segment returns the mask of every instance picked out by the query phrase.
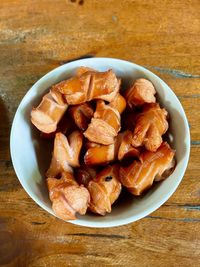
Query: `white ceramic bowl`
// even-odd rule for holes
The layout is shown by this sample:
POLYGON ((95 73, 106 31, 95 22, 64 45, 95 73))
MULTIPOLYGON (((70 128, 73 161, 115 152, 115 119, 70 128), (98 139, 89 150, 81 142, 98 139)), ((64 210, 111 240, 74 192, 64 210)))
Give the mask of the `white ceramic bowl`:
POLYGON ((162 205, 171 196, 178 186, 182 179, 188 163, 190 148, 190 134, 187 119, 184 111, 178 99, 171 89, 157 76, 148 70, 133 63, 117 59, 107 58, 91 58, 76 61, 60 66, 47 74, 34 84, 22 100, 18 108, 12 125, 10 141, 11 155, 15 171, 19 180, 26 191, 35 202, 45 210, 53 215, 55 215, 51 207, 51 203, 48 197, 44 174, 50 162, 50 158, 52 147, 49 146, 46 141, 42 141, 36 128, 30 123, 30 112, 33 106, 38 105, 41 100, 42 95, 47 91, 50 86, 73 75, 77 67, 82 66, 90 67, 100 71, 104 71, 110 68, 114 70, 118 77, 121 77, 125 84, 127 85, 137 78, 148 78, 155 86, 160 103, 168 110, 171 119, 170 124, 170 131, 173 135, 172 146, 176 151, 177 166, 171 176, 164 181, 159 183, 155 186, 145 195, 139 198, 130 198, 122 203, 120 203, 113 208, 112 212, 104 217, 92 215, 78 216, 78 220, 69 222, 79 225, 90 227, 110 227, 122 225, 141 219, 154 211, 162 205))

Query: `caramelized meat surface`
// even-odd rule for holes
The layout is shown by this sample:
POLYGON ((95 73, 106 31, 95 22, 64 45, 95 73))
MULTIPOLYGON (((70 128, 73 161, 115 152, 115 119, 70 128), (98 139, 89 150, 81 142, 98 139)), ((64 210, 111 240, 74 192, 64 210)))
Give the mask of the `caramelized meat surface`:
POLYGON ((117 135, 119 131, 121 126, 120 121, 120 116, 119 112, 115 109, 104 103, 104 101, 100 100, 98 102, 97 100, 97 105, 96 110, 90 124, 89 125, 87 129, 84 133, 84 135, 89 141, 101 144, 107 145, 112 144, 114 143, 114 139, 117 135))
POLYGON ((64 114, 67 108, 67 104, 58 104, 49 92, 48 94, 44 95, 41 102, 37 108, 33 108, 31 112, 31 122, 41 131, 45 133, 51 133, 55 131, 56 131, 57 125, 60 120, 64 114))
POLYGON ((86 103, 81 104, 69 107, 68 111, 73 119, 75 123, 81 131, 82 130, 86 130, 90 121, 93 116, 94 112, 92 107, 90 103, 86 102, 86 103))
POLYGON ((99 165, 109 163, 117 159, 121 161, 123 158, 138 157, 139 155, 139 149, 134 147, 131 145, 132 139, 132 133, 128 130, 126 131, 118 134, 118 135, 115 139, 114 143, 110 145, 102 145, 93 143, 91 144, 90 142, 90 146, 87 150, 84 157, 84 161, 86 165, 99 165))
POLYGON ((168 114, 166 110, 160 108, 159 104, 155 103, 156 104, 148 104, 143 108, 143 112, 138 115, 136 121, 136 125, 133 133, 132 144, 134 147, 138 147, 144 145, 148 151, 156 151, 161 144, 162 142, 162 135, 166 132, 168 128, 167 115, 168 114))
POLYGON ((143 105, 143 104, 148 103, 155 103, 156 101, 156 99, 154 95, 156 94, 156 91, 153 85, 149 80, 141 78, 142 79, 137 79, 130 88, 126 90, 125 95, 126 100, 129 107, 132 108, 143 105))
POLYGON ((75 131, 68 138, 64 135, 61 133, 57 133, 55 137, 54 144, 54 148, 51 162, 50 167, 47 172, 47 177, 55 177, 61 173, 62 172, 67 172, 72 171, 71 167, 78 167, 79 165, 79 156, 82 145, 83 139, 83 137, 81 133, 77 131, 75 131))
POLYGON ((117 110, 118 110, 118 111, 120 114, 125 110, 126 106, 126 101, 124 97, 120 94, 118 93, 114 99, 114 100, 110 102, 109 106, 117 110))
POLYGON ((94 179, 94 180, 90 181, 87 188, 88 188, 90 195, 91 199, 89 207, 92 212, 102 215, 104 215, 111 212, 111 207, 112 205, 116 200, 118 198, 121 191, 121 184, 118 179, 118 174, 119 166, 115 165, 113 166, 109 166, 99 173, 94 179))
POLYGON ((72 220, 76 219, 76 213, 83 215, 86 213, 89 204, 90 198, 89 192, 88 191, 85 187, 81 186, 78 185, 73 176, 71 173, 63 173, 61 178, 60 179, 52 178, 51 177, 47 179, 47 183, 48 187, 50 200, 52 201, 52 208, 56 215, 60 218, 64 220, 72 220))
POLYGON ((119 176, 122 184, 127 187, 130 192, 135 195, 141 195, 144 191, 152 186, 154 180, 161 180, 163 175, 166 170, 172 170, 173 166, 174 166, 174 162, 173 158, 174 158, 175 151, 171 149, 169 145, 165 142, 163 142, 156 152, 144 151, 140 156, 140 161, 134 161, 130 166, 126 167, 121 167, 119 176))
POLYGON ((119 91, 120 83, 115 74, 111 69, 105 72, 89 71, 83 71, 79 70, 78 75, 69 79, 56 84, 53 88, 61 93, 69 105, 73 105, 80 104, 93 99, 102 99, 106 101, 111 102, 115 97, 119 91))

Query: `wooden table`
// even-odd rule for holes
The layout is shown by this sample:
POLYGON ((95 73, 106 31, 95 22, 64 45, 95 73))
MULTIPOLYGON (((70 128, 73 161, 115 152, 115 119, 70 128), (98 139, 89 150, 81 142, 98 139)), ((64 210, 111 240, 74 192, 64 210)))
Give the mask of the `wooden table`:
POLYGON ((0 266, 95 266, 200 266, 200 113, 200 1, 153 1, 109 0, 105 1, 93 0, 68 1, 64 0, 25 0, 1 0, 0 5, 0 183, 0 266), (144 66, 160 76, 176 93, 185 109, 189 121, 191 132, 191 155, 189 165, 184 178, 178 189, 168 201, 159 209, 149 216, 139 221, 125 226, 108 229, 93 229, 76 226, 57 219, 50 215, 39 207, 26 193, 20 184, 13 169, 9 151, 9 133, 14 114, 22 98, 31 86, 43 75, 58 66, 75 58, 92 57, 114 57, 128 60, 144 66))

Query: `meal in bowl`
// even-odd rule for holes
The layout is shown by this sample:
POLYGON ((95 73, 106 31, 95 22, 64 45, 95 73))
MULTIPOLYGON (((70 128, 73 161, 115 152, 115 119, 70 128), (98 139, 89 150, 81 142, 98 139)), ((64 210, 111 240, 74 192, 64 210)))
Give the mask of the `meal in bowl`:
POLYGON ((66 220, 76 219, 76 213, 83 215, 89 210, 95 214, 104 215, 111 212, 112 205, 118 199, 123 187, 135 196, 142 195, 156 182, 166 179, 171 173, 175 166, 175 152, 165 140, 165 136, 168 129, 168 112, 156 102, 156 91, 154 85, 148 80, 142 78, 138 79, 122 93, 121 86, 121 81, 112 70, 101 72, 85 67, 81 67, 76 70, 76 75, 51 87, 48 93, 44 95, 40 104, 31 111, 31 120, 41 133, 41 138, 47 138, 54 142, 54 146, 50 166, 46 173, 47 183, 50 198, 54 212, 60 218, 66 220))

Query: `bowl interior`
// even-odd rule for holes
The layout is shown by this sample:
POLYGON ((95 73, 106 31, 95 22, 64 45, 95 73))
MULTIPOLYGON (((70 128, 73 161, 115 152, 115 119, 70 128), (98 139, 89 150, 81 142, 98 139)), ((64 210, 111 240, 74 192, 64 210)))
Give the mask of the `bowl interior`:
POLYGON ((95 227, 107 227, 120 225, 135 221, 147 215, 152 212, 164 203, 176 189, 182 178, 186 169, 189 156, 190 146, 190 137, 188 123, 183 109, 179 101, 171 89, 158 77, 144 68, 129 62, 115 59, 103 58, 93 58, 75 61, 62 66, 50 72, 39 80, 28 92, 23 99, 15 115, 11 132, 11 155, 16 173, 22 185, 27 192, 34 200, 38 204, 47 211, 54 215, 52 210, 45 181, 45 173, 50 163, 52 148, 53 150, 52 142, 41 140, 38 131, 30 122, 30 112, 33 107, 38 105, 41 100, 42 95, 47 91, 50 86, 73 75, 77 67, 82 66, 87 66, 102 71, 112 68, 118 76, 122 79, 123 89, 125 88, 137 78, 148 78, 154 85, 157 92, 157 96, 162 107, 166 108, 170 116, 170 121, 171 145, 176 151, 176 156, 177 164, 175 170, 169 178, 153 187, 150 191, 142 197, 135 198, 129 195, 121 198, 114 206, 111 213, 103 217, 90 214, 83 216, 79 216, 78 219, 71 222, 79 225, 95 227))

